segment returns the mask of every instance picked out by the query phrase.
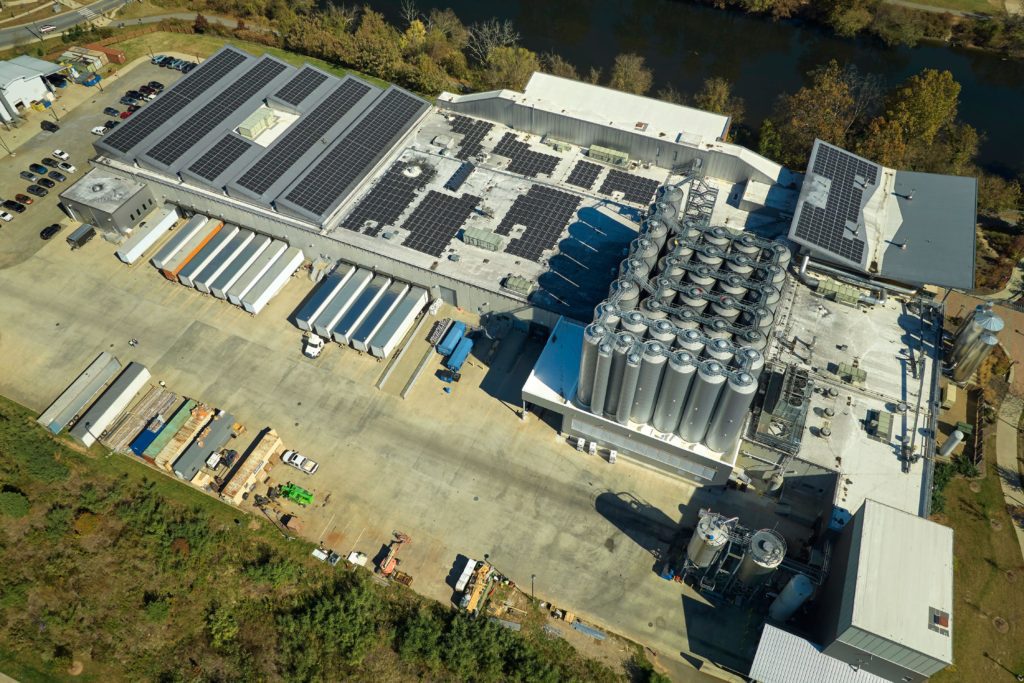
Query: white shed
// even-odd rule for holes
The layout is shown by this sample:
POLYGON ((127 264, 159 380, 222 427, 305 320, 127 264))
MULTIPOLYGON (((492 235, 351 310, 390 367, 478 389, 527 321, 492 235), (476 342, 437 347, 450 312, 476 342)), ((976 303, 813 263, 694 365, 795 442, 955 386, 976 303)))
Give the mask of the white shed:
POLYGON ((52 89, 45 80, 46 76, 59 72, 62 66, 26 55, 22 55, 7 61, 0 61, 0 118, 4 121, 12 121, 23 116, 23 113, 33 102, 51 98, 52 89))

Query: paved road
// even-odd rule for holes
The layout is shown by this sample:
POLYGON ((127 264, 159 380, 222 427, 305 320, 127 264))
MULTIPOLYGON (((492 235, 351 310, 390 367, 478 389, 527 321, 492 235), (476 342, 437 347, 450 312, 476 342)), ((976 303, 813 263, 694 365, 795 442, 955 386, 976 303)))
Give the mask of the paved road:
POLYGON ((55 15, 45 22, 34 22, 30 24, 0 29, 0 47, 7 48, 20 44, 32 42, 40 38, 36 26, 45 23, 56 27, 55 35, 94 18, 102 14, 125 5, 130 0, 101 0, 74 10, 55 15))
MULTIPOLYGON (((996 453, 999 477, 1007 506, 1014 508, 1024 506, 1024 487, 1018 462, 1017 441, 1017 427, 1024 404, 1017 398, 1010 396, 1002 402, 996 428, 996 453)), ((1022 555, 1024 555, 1024 527, 1016 516, 1011 516, 1015 533, 1021 548, 1022 555)))

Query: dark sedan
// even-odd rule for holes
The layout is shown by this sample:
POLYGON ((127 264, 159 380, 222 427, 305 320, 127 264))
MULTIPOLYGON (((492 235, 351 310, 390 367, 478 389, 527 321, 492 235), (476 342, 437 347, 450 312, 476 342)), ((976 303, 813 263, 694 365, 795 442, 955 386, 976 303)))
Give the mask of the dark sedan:
POLYGON ((17 201, 11 200, 5 200, 2 205, 5 209, 19 213, 23 213, 27 207, 23 204, 17 201))
MULTIPOLYGON (((38 178, 35 174, 29 171, 23 171, 19 174, 21 178, 33 182, 38 178)), ((45 173, 45 168, 44 171, 45 173)))
POLYGON ((60 129, 58 125, 49 121, 45 120, 40 123, 40 127, 45 131, 52 132, 56 132, 60 129))
POLYGON ((29 193, 38 197, 43 197, 47 195, 49 191, 44 188, 37 185, 31 185, 25 190, 29 193))
POLYGON ((121 112, 117 109, 112 107, 107 107, 103 109, 103 113, 108 116, 118 116, 121 112))
POLYGON ((48 170, 45 165, 37 164, 30 164, 29 168, 30 172, 40 175, 44 175, 48 170))
POLYGON ((52 189, 56 184, 54 181, 48 178, 41 178, 37 181, 40 186, 45 188, 52 189))
POLYGON ((61 231, 62 227, 60 224, 53 224, 41 230, 40 237, 44 240, 49 240, 54 236, 61 231))
POLYGON ((52 171, 47 175, 51 178, 59 182, 64 182, 68 179, 64 174, 58 171, 52 171))

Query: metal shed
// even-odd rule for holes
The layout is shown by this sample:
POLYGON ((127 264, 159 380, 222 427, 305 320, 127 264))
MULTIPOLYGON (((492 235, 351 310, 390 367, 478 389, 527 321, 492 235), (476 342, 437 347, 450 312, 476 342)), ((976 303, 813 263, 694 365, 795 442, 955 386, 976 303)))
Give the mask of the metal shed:
POLYGON ((267 248, 273 240, 269 236, 254 234, 254 238, 232 258, 221 273, 209 286, 209 292, 219 299, 226 299, 228 291, 243 274, 267 248))
POLYGON ((205 215, 195 214, 179 229, 157 253, 152 260, 153 265, 160 270, 179 252, 186 242, 190 240, 205 226, 209 219, 205 215))
POLYGON ((228 244, 215 255, 193 279, 193 285, 199 292, 210 293, 210 285, 226 268, 235 258, 241 250, 253 240, 256 234, 251 231, 242 229, 238 231, 228 244))
POLYGON ((291 247, 283 254, 263 276, 242 298, 242 307, 251 314, 258 314, 284 286, 294 273, 301 265, 304 259, 303 251, 296 247, 291 247))
POLYGON ((377 358, 387 359, 397 346, 404 338, 415 322, 418 315, 426 304, 428 299, 427 292, 421 288, 412 288, 402 299, 383 323, 372 338, 369 345, 370 352, 377 358))
POLYGON ((235 416, 223 411, 217 411, 214 417, 195 438, 185 451, 173 462, 172 470, 176 476, 186 481, 191 481, 199 471, 210 455, 221 449, 235 434, 234 428, 235 416))
POLYGON ((164 233, 174 227, 180 217, 176 207, 172 206, 155 212, 153 217, 141 222, 135 229, 132 234, 116 252, 116 256, 129 266, 137 261, 160 240, 164 233))
POLYGON ((233 285, 226 292, 227 299, 233 304, 240 306, 242 298, 285 251, 288 247, 284 241, 274 240, 267 247, 237 279, 233 285))
POLYGON ((37 422, 55 434, 63 430, 67 425, 93 398, 96 394, 121 368, 120 362, 108 352, 101 352, 94 360, 54 401, 38 418, 37 422))
POLYGON ((391 313, 400 302, 409 288, 409 284, 395 281, 386 289, 350 337, 350 343, 356 350, 364 352, 368 351, 370 341, 391 313))
POLYGON ((342 316, 331 331, 332 338, 339 343, 348 344, 352 335, 377 302, 384 294, 391 281, 389 277, 382 275, 377 275, 359 294, 353 301, 347 312, 342 316))
POLYGON ((147 368, 136 362, 132 362, 126 368, 81 418, 69 432, 73 437, 87 447, 91 446, 129 404, 139 391, 149 380, 151 376, 147 368))
POLYGON ((340 292, 336 294, 324 309, 313 322, 312 329, 319 336, 329 338, 333 327, 349 308, 354 300, 372 278, 372 272, 364 269, 357 269, 343 286, 340 292))
POLYGON ((295 315, 296 324, 300 329, 308 331, 312 329, 312 324, 317 317, 337 294, 348 279, 355 271, 355 267, 342 264, 324 278, 316 287, 313 293, 295 315))
POLYGON ((233 225, 224 225, 181 270, 178 275, 178 282, 186 286, 194 287, 194 279, 229 243, 239 231, 238 227, 233 225))

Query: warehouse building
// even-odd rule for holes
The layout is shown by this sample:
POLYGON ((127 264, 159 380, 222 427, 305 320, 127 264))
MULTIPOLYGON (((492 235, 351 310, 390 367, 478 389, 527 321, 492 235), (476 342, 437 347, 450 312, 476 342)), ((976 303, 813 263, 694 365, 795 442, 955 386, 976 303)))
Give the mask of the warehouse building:
POLYGON ((149 186, 133 178, 129 175, 113 173, 101 167, 91 170, 60 195, 64 208, 71 218, 80 222, 91 224, 110 238, 117 239, 130 234, 154 209, 157 203, 149 186))
POLYGON ((53 89, 45 78, 59 72, 65 67, 26 55, 20 55, 10 60, 0 61, 0 120, 7 122, 15 122, 22 119, 26 111, 34 102, 53 101, 53 89))

